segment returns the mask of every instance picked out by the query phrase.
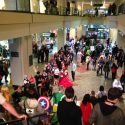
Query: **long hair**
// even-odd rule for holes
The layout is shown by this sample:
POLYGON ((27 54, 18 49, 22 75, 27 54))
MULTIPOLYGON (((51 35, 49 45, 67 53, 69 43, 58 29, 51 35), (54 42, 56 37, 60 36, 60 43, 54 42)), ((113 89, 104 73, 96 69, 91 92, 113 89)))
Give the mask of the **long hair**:
POLYGON ((85 94, 83 98, 82 103, 85 105, 87 105, 88 102, 90 102, 90 95, 89 94, 85 94))

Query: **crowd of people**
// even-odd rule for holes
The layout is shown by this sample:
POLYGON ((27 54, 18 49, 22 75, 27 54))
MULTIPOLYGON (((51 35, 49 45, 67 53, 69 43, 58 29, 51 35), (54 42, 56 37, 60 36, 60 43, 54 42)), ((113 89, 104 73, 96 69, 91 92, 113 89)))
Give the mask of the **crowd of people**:
MULTIPOLYGON (((93 123, 96 125, 117 124, 119 120, 119 125, 123 125, 124 115, 122 112, 122 110, 117 107, 116 104, 124 91, 125 77, 125 69, 120 77, 117 74, 117 70, 120 66, 125 68, 125 54, 123 49, 117 47, 117 45, 111 48, 111 46, 108 38, 104 45, 100 43, 96 44, 96 42, 89 40, 83 35, 79 40, 77 39, 76 41, 73 39, 65 43, 64 47, 60 48, 60 50, 51 57, 49 61, 48 56, 45 62, 49 62, 44 66, 43 71, 37 71, 35 76, 29 76, 31 77, 25 76, 23 86, 13 85, 14 91, 11 96, 14 107, 20 110, 25 110, 27 114, 33 114, 36 110, 42 112, 43 109, 40 108, 37 99, 42 96, 47 97, 50 102, 50 108, 45 112, 47 112, 46 116, 40 118, 41 124, 48 125, 50 121, 54 125, 58 125, 59 122, 62 125, 81 125, 82 123, 85 125, 92 125, 93 123), (75 96, 73 86, 77 85, 74 83, 75 79, 75 75, 77 67, 81 67, 82 64, 88 70, 92 70, 96 72, 97 77, 104 74, 104 79, 108 81, 110 70, 112 74, 112 89, 111 87, 107 93, 104 89, 104 86, 100 86, 99 91, 95 93, 92 89, 91 94, 86 93, 83 98, 81 102, 78 107, 77 97, 75 96), (59 86, 59 91, 54 93, 53 88, 54 86, 59 86), (72 80, 70 79, 68 69, 70 65, 72 80), (94 46, 95 50, 91 50, 90 46, 94 46), (52 116, 52 118, 49 117, 52 116), (82 117, 82 122, 81 120, 82 117)), ((30 124, 34 123, 38 124, 39 120, 35 120, 35 122, 30 120, 30 124)), ((44 54, 40 53, 39 56, 42 60, 44 54)), ((41 52, 42 46, 37 50, 41 52)), ((41 61, 38 57, 38 63, 41 61)), ((5 97, 7 101, 8 96, 5 96, 5 97)), ((2 93, 2 88, 1 91, 2 93)))

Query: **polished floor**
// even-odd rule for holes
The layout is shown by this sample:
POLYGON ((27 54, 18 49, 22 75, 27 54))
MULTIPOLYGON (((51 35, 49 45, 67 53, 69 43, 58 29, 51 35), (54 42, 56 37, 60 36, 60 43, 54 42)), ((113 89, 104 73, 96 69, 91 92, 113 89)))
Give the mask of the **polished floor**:
MULTIPOLYGON (((102 85, 104 86, 106 91, 108 91, 108 89, 112 86, 111 71, 109 74, 109 79, 107 80, 105 80, 104 75, 100 75, 98 76, 96 75, 96 71, 91 68, 92 67, 90 64, 90 69, 88 70, 86 70, 86 64, 81 64, 81 66, 79 67, 77 67, 76 76, 75 75, 75 80, 73 88, 75 89, 75 93, 77 97, 77 100, 80 101, 83 99, 84 94, 89 93, 93 90, 97 93, 99 89, 99 86, 102 85)), ((37 62, 35 59, 34 65, 34 69, 36 70, 40 69, 39 70, 43 69, 43 67, 45 64, 46 63, 42 64, 37 64, 37 62)), ((125 113, 125 104, 123 99, 121 100, 120 101, 118 105, 124 110, 125 113)), ((121 76, 122 72, 122 70, 124 69, 120 68, 118 70, 118 75, 121 76)), ((70 65, 68 70, 70 79, 72 80, 71 75, 70 65)), ((54 91, 57 91, 58 90, 58 86, 54 86, 54 91)))

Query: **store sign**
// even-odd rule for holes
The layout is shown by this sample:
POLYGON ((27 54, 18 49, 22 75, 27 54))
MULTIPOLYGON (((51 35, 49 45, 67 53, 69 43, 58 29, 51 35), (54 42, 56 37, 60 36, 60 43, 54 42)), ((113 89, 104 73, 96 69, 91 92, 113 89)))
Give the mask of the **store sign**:
POLYGON ((19 57, 19 52, 11 52, 11 57, 19 57))
POLYGON ((97 31, 97 28, 88 28, 88 31, 97 31))
POLYGON ((95 50, 95 47, 94 46, 90 46, 90 50, 93 51, 95 50))
POLYGON ((46 37, 50 37, 50 33, 42 33, 42 36, 46 37))

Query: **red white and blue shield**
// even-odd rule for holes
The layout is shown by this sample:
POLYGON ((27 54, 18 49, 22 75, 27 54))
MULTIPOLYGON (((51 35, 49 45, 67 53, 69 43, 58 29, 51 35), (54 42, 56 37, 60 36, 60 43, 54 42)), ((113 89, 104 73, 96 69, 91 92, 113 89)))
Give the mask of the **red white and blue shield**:
POLYGON ((49 109, 50 105, 50 103, 47 97, 43 96, 41 96, 38 100, 39 103, 42 109, 47 110, 49 109))

